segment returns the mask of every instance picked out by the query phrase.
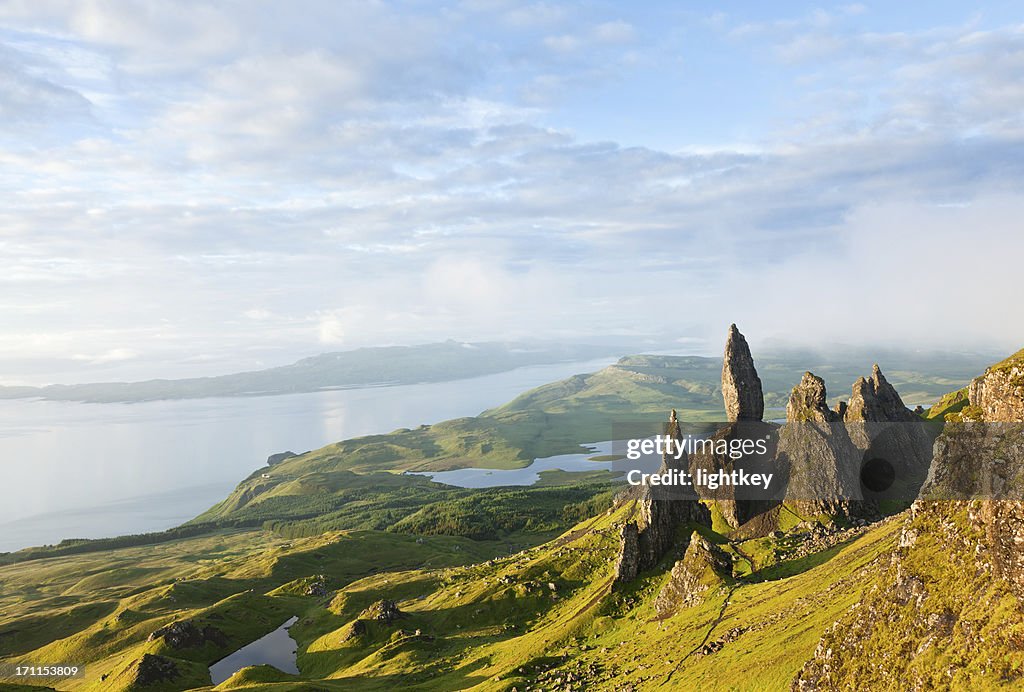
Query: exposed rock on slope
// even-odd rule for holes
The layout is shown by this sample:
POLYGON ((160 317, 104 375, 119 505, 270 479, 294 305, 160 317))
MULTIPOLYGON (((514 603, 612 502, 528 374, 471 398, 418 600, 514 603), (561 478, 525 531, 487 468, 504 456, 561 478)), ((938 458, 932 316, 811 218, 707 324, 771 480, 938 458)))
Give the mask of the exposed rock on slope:
POLYGON ((983 421, 949 424, 937 440, 927 482, 905 521, 899 543, 882 572, 868 585, 866 597, 823 636, 813 658, 805 664, 792 686, 799 691, 891 687, 895 679, 903 689, 983 689, 1024 685, 1024 636, 1021 632, 1024 592, 1024 503, 1020 501, 1024 467, 1024 394, 995 366, 975 382, 971 404, 983 421))
MULTIPOLYGON (((636 519, 625 524, 621 529, 620 553, 616 565, 616 580, 627 581, 635 578, 639 571, 653 567, 676 542, 679 527, 690 521, 710 526, 710 513, 698 500, 695 494, 687 493, 681 488, 658 486, 638 486, 630 489, 625 499, 635 501, 637 506, 636 519)), ((685 470, 688 464, 685 454, 679 460, 667 454, 663 456, 660 474, 670 469, 685 470)), ((672 410, 665 433, 677 440, 681 439, 681 431, 676 411, 672 410)))
POLYGON ((845 422, 907 422, 920 420, 905 405, 893 386, 886 380, 878 365, 874 363, 871 378, 859 377, 852 387, 852 394, 845 411, 844 418, 845 422))
POLYGON ((660 617, 668 617, 680 609, 698 604, 704 600, 707 593, 730 582, 732 574, 731 561, 725 553, 698 533, 693 531, 683 558, 675 563, 668 581, 662 589, 655 603, 655 609, 660 617))
POLYGON ((826 387, 823 379, 808 371, 804 373, 800 383, 793 388, 787 407, 787 422, 804 421, 814 421, 824 423, 836 422, 839 418, 837 412, 828 408, 826 387))
POLYGON ((779 466, 788 470, 787 500, 804 516, 824 514, 836 516, 860 515, 865 513, 858 472, 861 453, 854 444, 836 412, 828 409, 824 380, 807 371, 798 385, 793 389, 787 408, 787 423, 780 432, 777 461, 779 466))
POLYGON ((988 368, 984 374, 971 382, 968 393, 971 406, 978 409, 983 419, 987 421, 1024 421, 1024 349, 1000 363, 988 368))
POLYGON ((137 664, 135 686, 146 687, 173 680, 180 676, 177 665, 174 660, 162 656, 145 653, 137 664))
POLYGON ((208 642, 212 643, 218 646, 224 646, 228 645, 228 639, 222 630, 208 625, 201 629, 189 620, 185 620, 172 623, 156 630, 149 635, 148 640, 153 641, 162 638, 171 648, 176 649, 195 647, 201 646, 208 642))
POLYGON ((728 421, 747 420, 762 420, 764 409, 762 385, 755 368, 752 356, 745 338, 739 331, 734 323, 729 329, 724 356, 722 375, 722 390, 728 421))

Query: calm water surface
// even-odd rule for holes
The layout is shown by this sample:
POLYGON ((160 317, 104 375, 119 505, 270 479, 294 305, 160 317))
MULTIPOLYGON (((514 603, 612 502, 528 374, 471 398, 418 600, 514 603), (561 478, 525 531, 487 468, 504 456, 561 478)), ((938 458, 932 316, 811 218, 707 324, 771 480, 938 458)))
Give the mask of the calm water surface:
POLYGON ((266 397, 198 399, 119 404, 99 404, 26 400, 0 401, 0 470, 3 474, 3 500, 0 504, 0 552, 59 541, 65 538, 92 538, 167 529, 195 516, 225 497, 243 477, 265 464, 267 455, 286 450, 301 452, 348 438, 472 415, 504 403, 528 389, 578 373, 592 372, 614 361, 610 359, 529 367, 493 375, 442 383, 341 390, 266 397))
POLYGON ((245 646, 211 666, 210 671, 213 684, 217 685, 231 677, 237 671, 245 667, 264 664, 272 666, 285 673, 295 674, 299 673, 296 663, 296 643, 290 636, 288 628, 297 621, 298 617, 292 617, 277 629, 261 638, 245 646))
POLYGON ((454 486, 468 488, 479 488, 503 486, 529 486, 540 480, 540 471, 559 470, 570 472, 579 472, 597 470, 613 470, 613 462, 590 460, 594 456, 612 455, 613 441, 608 441, 583 445, 590 451, 580 454, 567 454, 535 459, 533 463, 527 467, 507 470, 475 468, 465 468, 439 472, 405 472, 411 475, 421 475, 429 477, 434 481, 454 486))

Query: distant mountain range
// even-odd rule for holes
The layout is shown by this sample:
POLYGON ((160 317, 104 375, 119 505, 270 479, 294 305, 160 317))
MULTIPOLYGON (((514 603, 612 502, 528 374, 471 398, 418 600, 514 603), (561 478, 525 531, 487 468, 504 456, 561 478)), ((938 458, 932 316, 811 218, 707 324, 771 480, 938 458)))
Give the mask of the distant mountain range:
POLYGON ((38 386, 0 386, 0 399, 39 398, 54 400, 92 402, 130 402, 169 399, 272 395, 318 391, 332 389, 447 381, 501 372, 520 367, 590 359, 617 354, 618 349, 612 345, 574 344, 556 344, 545 342, 492 342, 470 343, 449 340, 444 342, 412 346, 375 347, 323 354, 303 359, 289 365, 217 376, 180 379, 158 379, 135 382, 117 382, 38 386))

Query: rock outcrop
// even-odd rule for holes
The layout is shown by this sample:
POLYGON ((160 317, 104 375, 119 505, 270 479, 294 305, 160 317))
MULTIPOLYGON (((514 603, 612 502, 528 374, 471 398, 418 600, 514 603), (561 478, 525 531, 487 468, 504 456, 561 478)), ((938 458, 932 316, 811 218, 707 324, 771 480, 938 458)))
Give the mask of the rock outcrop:
POLYGON ((740 333, 735 324, 731 324, 729 331, 724 355, 722 375, 722 388, 727 420, 732 422, 740 420, 752 420, 759 421, 763 419, 764 401, 761 381, 756 371, 751 353, 745 337, 740 333))
POLYGON ((200 628, 190 620, 184 620, 171 623, 152 632, 148 637, 148 641, 154 641, 162 638, 166 644, 173 649, 199 647, 209 642, 219 646, 227 645, 228 639, 224 632, 218 628, 210 625, 200 628))
POLYGON ((732 579, 732 564, 727 554, 698 533, 693 531, 683 558, 674 564, 669 580, 662 589, 655 602, 655 610, 660 618, 669 617, 683 608, 691 607, 704 601, 708 593, 729 583, 732 579))
POLYGON ((399 609, 395 601, 385 599, 381 599, 362 612, 359 619, 372 620, 386 624, 390 624, 396 620, 406 617, 406 614, 399 609))
POLYGON ((145 653, 136 666, 134 686, 146 687, 172 681, 181 676, 178 667, 174 660, 163 656, 145 653))
POLYGON ((1002 362, 987 369, 985 373, 971 382, 968 391, 970 406, 976 409, 983 420, 990 421, 1017 422, 1024 421, 1024 349, 1002 362))
POLYGON ((800 383, 793 388, 787 407, 787 422, 806 421, 814 421, 822 423, 837 422, 840 418, 838 412, 828 408, 826 387, 823 379, 808 371, 804 373, 800 383))
POLYGON ((1019 632, 1024 589, 1024 443, 1024 394, 994 366, 975 382, 970 414, 964 422, 949 422, 934 444, 934 456, 921 495, 905 516, 895 548, 881 558, 874 577, 865 581, 865 597, 824 634, 811 660, 806 663, 791 686, 796 690, 868 689, 890 687, 895 679, 903 690, 1018 688, 1024 686, 1024 671, 1019 664, 1022 641, 1019 632))
MULTIPOLYGON (((633 501, 636 505, 635 519, 627 523, 620 529, 621 543, 615 570, 617 581, 627 581, 633 578, 641 571, 657 564, 677 542, 678 528, 688 522, 693 522, 711 526, 710 513, 693 491, 678 487, 656 486, 635 486, 628 490, 624 501, 633 501)), ((686 470, 688 462, 685 454, 678 458, 667 454, 663 456, 659 474, 671 469, 686 470)), ((664 433, 676 440, 683 439, 676 411, 672 410, 664 433)))
POLYGON ((777 461, 780 468, 785 469, 788 480, 786 499, 801 515, 810 516, 824 514, 834 516, 849 516, 865 514, 860 490, 859 465, 862 454, 852 441, 837 412, 827 407, 827 391, 823 379, 806 371, 800 382, 792 391, 787 407, 787 424, 780 430, 777 461))
POLYGON ((851 397, 846 407, 843 418, 847 422, 908 422, 919 420, 904 404, 896 390, 885 378, 878 365, 874 364, 870 378, 859 377, 853 385, 851 397))

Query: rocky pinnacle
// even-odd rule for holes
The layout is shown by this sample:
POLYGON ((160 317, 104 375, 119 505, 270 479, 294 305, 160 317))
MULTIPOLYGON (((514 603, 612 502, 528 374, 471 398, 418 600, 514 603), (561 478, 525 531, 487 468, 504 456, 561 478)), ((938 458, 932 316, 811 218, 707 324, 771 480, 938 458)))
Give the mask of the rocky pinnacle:
POLYGON ((799 384, 793 388, 787 407, 787 422, 806 421, 814 421, 822 423, 836 422, 840 417, 837 412, 828 408, 826 387, 823 379, 810 372, 805 372, 799 384))
POLYGON ((740 420, 763 420, 764 402, 761 381, 757 374, 747 342, 734 323, 730 327, 725 350, 722 374, 722 385, 723 397, 728 420, 732 422, 740 420))
POLYGON ((870 378, 860 377, 853 385, 851 398, 848 404, 844 417, 847 422, 865 421, 870 422, 890 422, 919 420, 914 414, 906 408, 897 392, 885 378, 877 364, 875 364, 870 378))

